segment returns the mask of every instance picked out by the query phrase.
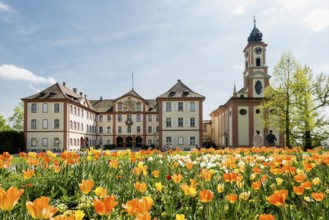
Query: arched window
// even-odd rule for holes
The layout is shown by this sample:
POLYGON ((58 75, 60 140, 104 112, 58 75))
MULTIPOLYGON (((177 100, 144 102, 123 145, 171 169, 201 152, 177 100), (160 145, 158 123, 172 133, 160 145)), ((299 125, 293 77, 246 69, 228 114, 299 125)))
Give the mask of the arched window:
POLYGON ((36 129, 37 128, 36 123, 36 119, 32 119, 31 122, 31 129, 36 129))
POLYGON ((260 58, 256 58, 256 66, 261 66, 261 59, 260 58))

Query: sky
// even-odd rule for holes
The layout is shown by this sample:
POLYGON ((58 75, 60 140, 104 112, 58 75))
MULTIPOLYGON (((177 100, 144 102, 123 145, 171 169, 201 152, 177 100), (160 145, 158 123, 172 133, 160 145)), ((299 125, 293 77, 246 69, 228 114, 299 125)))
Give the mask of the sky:
POLYGON ((36 0, 32 1, 20 0, 0 0, 0 114, 7 118, 13 114, 13 109, 19 104, 20 99, 37 93, 56 82, 65 82, 68 88, 76 88, 90 99, 115 99, 133 89, 145 99, 154 99, 172 87, 179 79, 192 90, 206 97, 203 107, 203 119, 210 119, 209 114, 219 106, 223 104, 232 96, 235 84, 238 91, 243 85, 244 48, 247 44, 247 39, 254 25, 252 16, 256 16, 256 26, 263 34, 263 41, 268 44, 267 51, 267 63, 270 75, 283 52, 291 52, 301 64, 310 66, 315 74, 329 74, 329 0, 158 0, 69 0, 36 0))

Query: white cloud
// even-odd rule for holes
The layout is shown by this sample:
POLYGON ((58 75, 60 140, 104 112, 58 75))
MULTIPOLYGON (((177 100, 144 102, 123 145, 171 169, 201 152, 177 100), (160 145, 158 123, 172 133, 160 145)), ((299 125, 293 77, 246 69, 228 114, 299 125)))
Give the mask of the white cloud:
POLYGON ((31 82, 36 83, 47 83, 51 84, 56 83, 56 80, 54 78, 50 77, 46 78, 41 76, 34 75, 31 71, 21 68, 17 67, 13 65, 9 65, 5 64, 5 65, 0 66, 0 78, 3 78, 11 80, 22 80, 31 82))
POLYGON ((11 8, 3 3, 1 1, 0 3, 0 11, 11 11, 11 8))
POLYGON ((283 8, 283 9, 291 11, 297 9, 301 9, 305 7, 309 2, 311 0, 280 0, 279 3, 283 8))
POLYGON ((329 9, 313 9, 303 20, 303 24, 310 27, 314 32, 317 32, 323 30, 329 26, 329 9))

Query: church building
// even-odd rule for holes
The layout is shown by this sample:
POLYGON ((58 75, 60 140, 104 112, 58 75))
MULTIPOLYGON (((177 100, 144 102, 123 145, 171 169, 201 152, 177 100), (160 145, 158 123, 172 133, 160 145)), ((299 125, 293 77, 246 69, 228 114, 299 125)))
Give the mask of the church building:
MULTIPOLYGON (((256 22, 254 19, 254 26, 248 38, 248 42, 243 51, 244 59, 243 84, 243 88, 237 91, 235 85, 232 97, 225 103, 210 113, 212 128, 212 139, 216 146, 223 147, 245 147, 252 146, 253 137, 258 129, 264 138, 264 145, 266 146, 265 137, 270 129, 263 127, 261 120, 264 115, 259 106, 264 97, 264 90, 269 84, 270 75, 268 73, 268 67, 266 64, 266 52, 267 44, 262 41, 262 34, 256 26, 256 22)), ((283 139, 276 130, 271 128, 277 139, 277 145, 283 146, 283 139)))

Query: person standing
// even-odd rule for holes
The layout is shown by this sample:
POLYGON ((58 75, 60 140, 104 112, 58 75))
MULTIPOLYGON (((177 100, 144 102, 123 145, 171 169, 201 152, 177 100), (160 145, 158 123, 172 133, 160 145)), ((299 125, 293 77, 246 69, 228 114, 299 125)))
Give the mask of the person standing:
POLYGON ((256 135, 254 136, 252 145, 255 147, 262 147, 263 145, 263 136, 261 135, 259 130, 256 130, 256 135))
POLYGON ((275 146, 275 141, 277 140, 276 137, 272 132, 272 129, 271 131, 270 129, 269 134, 267 134, 266 139, 267 142, 269 147, 271 147, 275 146))

